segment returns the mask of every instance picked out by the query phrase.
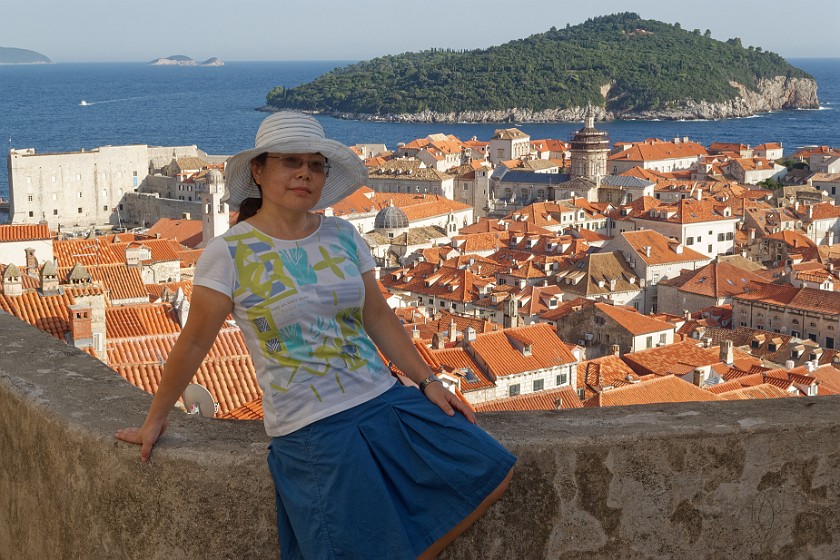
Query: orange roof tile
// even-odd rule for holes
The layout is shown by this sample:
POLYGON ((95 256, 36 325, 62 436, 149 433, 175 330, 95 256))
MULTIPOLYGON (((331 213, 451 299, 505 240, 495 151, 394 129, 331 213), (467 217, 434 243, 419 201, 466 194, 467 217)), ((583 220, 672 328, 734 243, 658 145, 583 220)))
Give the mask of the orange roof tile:
POLYGON ((146 304, 144 305, 137 305, 106 308, 106 332, 109 339, 115 338, 136 337, 180 332, 181 328, 176 313, 170 305, 146 304))
POLYGON ((473 405, 476 412, 505 411, 529 411, 552 410, 561 410, 579 408, 583 406, 573 388, 568 386, 557 389, 542 391, 484 402, 473 405))
POLYGON ((648 316, 642 314, 635 310, 604 303, 598 302, 595 307, 633 335, 635 336, 675 329, 673 324, 648 316))
POLYGON ((719 397, 673 375, 669 375, 599 393, 584 403, 584 407, 625 406, 672 402, 718 401, 719 397))
POLYGON ((0 226, 0 242, 39 240, 51 239, 51 233, 47 224, 5 224, 0 226))
POLYGON ((682 262, 705 261, 710 258, 690 248, 682 246, 678 241, 669 239, 657 231, 651 230, 639 230, 619 233, 637 253, 642 260, 649 265, 670 264, 682 262))
POLYGON ((558 338, 553 328, 545 323, 537 323, 532 325, 478 335, 470 345, 485 364, 490 375, 498 377, 524 372, 550 368, 577 361, 562 341, 558 338), (526 355, 512 344, 513 336, 523 336, 532 341, 531 355, 526 355))
MULTIPOLYGON (((220 333, 200 367, 193 381, 205 386, 219 404, 219 412, 224 414, 260 397, 262 393, 257 384, 255 371, 240 331, 236 329, 223 329, 220 333)), ((164 364, 178 335, 170 334, 129 339, 109 340, 106 348, 110 365, 123 377, 136 386, 152 394, 157 391, 164 364)))
POLYGON ((197 247, 201 243, 203 236, 203 225, 202 220, 161 218, 147 231, 147 235, 154 237, 158 235, 163 239, 171 239, 175 240, 182 245, 193 248, 197 247))

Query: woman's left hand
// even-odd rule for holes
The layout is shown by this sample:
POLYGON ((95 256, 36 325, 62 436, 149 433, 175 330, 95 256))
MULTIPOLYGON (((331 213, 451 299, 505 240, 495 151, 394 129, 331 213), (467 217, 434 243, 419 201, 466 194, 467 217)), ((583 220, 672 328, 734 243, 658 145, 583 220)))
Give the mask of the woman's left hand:
POLYGON ((456 410, 465 416, 470 423, 476 424, 476 419, 472 410, 455 395, 444 387, 441 382, 434 382, 426 386, 424 393, 427 398, 441 409, 446 415, 453 416, 456 410))

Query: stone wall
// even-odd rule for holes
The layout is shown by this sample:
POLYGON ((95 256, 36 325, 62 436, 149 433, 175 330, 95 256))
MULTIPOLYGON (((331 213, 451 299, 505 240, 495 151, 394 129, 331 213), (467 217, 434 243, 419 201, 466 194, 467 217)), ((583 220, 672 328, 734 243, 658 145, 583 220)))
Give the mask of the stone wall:
MULTIPOLYGON (((480 423, 518 454, 519 462, 508 492, 491 511, 442 555, 441 559, 521 559, 836 558, 840 555, 840 420, 840 396, 759 401, 684 404, 560 412, 480 414, 480 423)), ((150 398, 94 359, 5 314, 0 314, 0 519, 0 558, 169 559, 277 558, 273 490, 265 459, 267 440, 260 423, 214 420, 172 414, 172 422, 150 465, 139 464, 137 447, 113 440, 117 428, 141 423, 150 398)))

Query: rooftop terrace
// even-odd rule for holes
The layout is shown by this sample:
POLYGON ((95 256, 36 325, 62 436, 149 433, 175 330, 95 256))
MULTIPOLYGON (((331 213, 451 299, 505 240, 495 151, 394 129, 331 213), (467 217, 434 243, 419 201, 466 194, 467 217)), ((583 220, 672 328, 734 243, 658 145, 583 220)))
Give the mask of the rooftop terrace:
MULTIPOLYGON (((539 413, 485 413, 478 421, 520 456, 508 494, 441 557, 445 559, 780 559, 840 558, 840 396, 575 410, 539 413)), ((172 414, 172 423, 149 465, 140 465, 136 447, 114 441, 116 429, 141 422, 150 399, 95 359, 10 316, 0 313, 0 497, 0 558, 21 560, 51 558, 112 559, 277 559, 273 489, 265 458, 266 439, 260 422, 215 420, 172 414)))

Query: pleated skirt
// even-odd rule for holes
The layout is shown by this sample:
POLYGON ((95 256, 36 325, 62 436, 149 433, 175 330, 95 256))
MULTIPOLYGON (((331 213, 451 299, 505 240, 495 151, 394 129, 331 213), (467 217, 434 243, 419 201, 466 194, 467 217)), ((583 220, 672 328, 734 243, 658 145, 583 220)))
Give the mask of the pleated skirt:
POLYGON ((288 435, 271 439, 268 460, 276 491, 279 541, 282 560, 371 559, 414 559, 471 513, 504 479, 516 461, 515 457, 481 428, 469 423, 459 412, 450 418, 415 388, 397 384, 383 394, 363 404, 311 424, 288 435))

